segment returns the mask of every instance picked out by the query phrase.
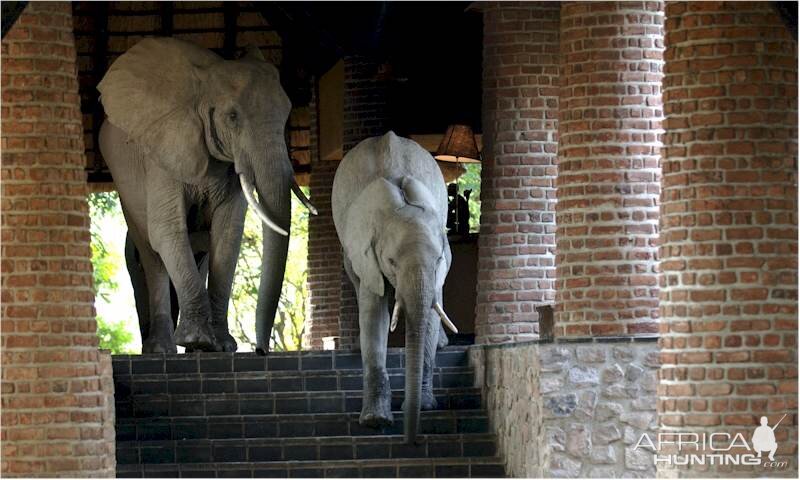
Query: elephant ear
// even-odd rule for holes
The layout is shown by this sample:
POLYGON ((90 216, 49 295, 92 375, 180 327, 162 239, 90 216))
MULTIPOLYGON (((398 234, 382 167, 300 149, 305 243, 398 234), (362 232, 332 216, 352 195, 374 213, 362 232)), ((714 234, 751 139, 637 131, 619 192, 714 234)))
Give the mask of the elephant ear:
POLYGON ((374 243, 378 232, 382 227, 382 219, 386 211, 401 208, 404 204, 400 190, 384 178, 378 178, 369 184, 348 208, 346 224, 343 241, 344 247, 353 267, 354 272, 368 289, 378 296, 384 296, 384 280, 374 248, 374 243), (359 229, 349 228, 356 225, 363 226, 359 229))
POLYGON ((412 177, 407 176, 402 178, 401 183, 401 188, 406 202, 409 204, 427 211, 432 211, 435 204, 433 197, 426 186, 421 182, 412 177))
POLYGON ((204 137, 204 127, 196 109, 200 95, 201 79, 204 69, 222 60, 219 56, 208 50, 185 41, 171 38, 147 38, 138 43, 115 61, 98 86, 104 108, 110 122, 124 131, 167 171, 173 174, 177 179, 190 183, 197 183, 207 170, 209 156, 204 137))

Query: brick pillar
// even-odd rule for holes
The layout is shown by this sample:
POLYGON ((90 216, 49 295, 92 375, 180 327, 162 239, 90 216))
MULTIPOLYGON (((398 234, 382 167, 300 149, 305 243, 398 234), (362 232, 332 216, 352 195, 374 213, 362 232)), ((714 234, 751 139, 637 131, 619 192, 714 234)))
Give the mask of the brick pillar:
POLYGON ((31 2, 2 42, 2 304, 2 476, 96 476, 113 477, 115 472, 113 387, 109 355, 98 351, 93 293, 84 150, 70 2, 46 3, 31 2))
POLYGON ((310 297, 310 317, 306 320, 303 338, 303 349, 322 350, 324 337, 339 335, 340 273, 342 269, 342 257, 341 248, 333 222, 331 206, 331 193, 333 181, 338 161, 324 161, 319 158, 319 146, 318 142, 319 128, 315 94, 310 107, 311 116, 310 137, 311 172, 310 177, 310 199, 318 210, 318 215, 309 215, 308 268, 308 281, 310 297))
POLYGON ((789 468, 776 470, 760 466, 711 467, 707 473, 698 468, 678 474, 719 476, 719 472, 733 474, 797 476, 797 46, 769 3, 747 2, 669 2, 667 8, 664 101, 666 135, 663 156, 664 189, 661 206, 661 380, 659 406, 662 432, 677 431, 742 433, 749 442, 762 414, 772 427, 785 414, 789 414, 774 432, 779 446, 776 460, 789 462, 789 468))
MULTIPOLYGON (((383 77, 381 66, 368 58, 359 56, 349 56, 344 59, 344 101, 343 150, 345 154, 364 139, 385 134, 388 129, 388 113, 386 109, 388 83, 383 77)), ((340 302, 339 307, 340 349, 359 349, 358 309, 356 296, 352 284, 342 268, 340 279, 340 302)))
POLYGON ((557 152, 559 4, 546 2, 488 2, 483 5, 484 27, 483 76, 483 151, 480 236, 475 328, 477 343, 496 343, 535 338, 539 334, 536 306, 554 302, 555 199, 556 157, 557 152))
POLYGON ((658 311, 657 254, 660 176, 659 160, 662 130, 661 85, 663 59, 663 2, 564 2, 561 11, 561 51, 562 57, 559 129, 559 161, 557 219, 557 296, 554 322, 556 335, 607 335, 657 333, 658 311))

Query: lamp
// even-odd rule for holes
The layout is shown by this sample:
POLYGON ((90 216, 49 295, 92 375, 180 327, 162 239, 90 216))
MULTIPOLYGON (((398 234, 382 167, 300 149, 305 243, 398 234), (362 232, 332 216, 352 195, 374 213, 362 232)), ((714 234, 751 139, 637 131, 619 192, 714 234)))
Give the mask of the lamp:
MULTIPOLYGON (((480 163, 480 156, 474 134, 470 126, 466 125, 455 124, 449 126, 434 156, 437 161, 456 163, 455 168, 465 171, 460 163, 480 163)), ((459 204, 461 203, 458 183, 456 183, 455 196, 454 200, 455 204, 455 213, 454 224, 456 232, 461 232, 460 219, 460 209, 459 204)), ((465 228, 469 231, 469 224, 465 228)))
POLYGON ((449 126, 434 156, 436 160, 447 162, 464 163, 480 163, 480 154, 476 143, 475 136, 470 126, 457 124, 449 126))

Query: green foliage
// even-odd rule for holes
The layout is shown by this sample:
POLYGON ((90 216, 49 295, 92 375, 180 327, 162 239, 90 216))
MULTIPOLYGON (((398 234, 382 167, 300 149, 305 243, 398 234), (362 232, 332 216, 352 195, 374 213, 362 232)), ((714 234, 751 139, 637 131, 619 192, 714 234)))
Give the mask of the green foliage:
POLYGON ((99 339, 99 348, 110 350, 112 354, 130 354, 137 353, 130 346, 133 340, 133 335, 128 329, 123 321, 113 323, 105 321, 106 320, 99 316, 97 318, 97 335, 99 339))
MULTIPOLYGON (((110 296, 120 287, 114 279, 124 261, 121 253, 109 250, 104 242, 100 232, 103 220, 122 215, 118 195, 114 192, 91 193, 88 198, 91 222, 91 245, 93 272, 93 284, 98 301, 110 302, 110 296)), ((122 320, 115 323, 107 321, 98 315, 96 319, 98 328, 97 332, 100 342, 100 348, 111 350, 112 354, 134 353, 130 345, 133 340, 133 335, 122 320)))
POLYGON ((480 216, 481 202, 480 198, 481 184, 481 163, 471 163, 462 165, 466 168, 466 172, 462 176, 458 178, 457 182, 459 186, 459 192, 462 196, 466 190, 472 190, 471 194, 469 198, 470 224, 470 232, 478 232, 480 227, 480 216))
MULTIPOLYGON (((291 235, 285 276, 270 343, 271 350, 278 351, 296 350, 300 349, 309 296, 306 283, 307 273, 308 211, 293 196, 291 235)), ((243 347, 249 344, 250 350, 255 349, 255 315, 261 271, 262 247, 262 224, 253 212, 248 211, 232 292, 228 315, 230 332, 243 347)), ((108 249, 101 236, 102 224, 111 217, 123 216, 117 193, 93 193, 89 197, 90 213, 92 222, 91 241, 94 286, 98 302, 109 302, 111 297, 120 287, 114 280, 124 266, 123 253, 108 249)), ((120 321, 112 324, 98 315, 97 320, 101 348, 108 349, 115 353, 132 353, 130 344, 134 336, 128 328, 137 328, 120 321)))
MULTIPOLYGON (((307 272, 308 212, 293 196, 291 232, 289 250, 281 295, 270 341, 270 350, 275 351, 300 350, 308 301, 307 272)), ((228 316, 231 333, 240 344, 248 344, 253 350, 256 344, 255 333, 255 317, 260 279, 262 255, 262 224, 254 213, 248 210, 240 254, 233 286, 228 316)))
POLYGON ((121 210, 118 195, 114 192, 91 193, 88 198, 91 222, 91 245, 93 272, 93 283, 96 295, 107 301, 111 293, 119 287, 114 278, 117 273, 122 258, 118 253, 109 251, 100 235, 101 228, 100 224, 105 217, 121 215, 121 210))

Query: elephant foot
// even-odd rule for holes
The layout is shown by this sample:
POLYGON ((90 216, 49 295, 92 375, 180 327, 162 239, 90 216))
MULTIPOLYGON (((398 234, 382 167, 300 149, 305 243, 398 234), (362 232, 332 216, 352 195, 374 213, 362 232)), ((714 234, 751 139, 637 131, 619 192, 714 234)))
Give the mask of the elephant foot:
POLYGON ((364 426, 377 429, 392 425, 394 419, 391 410, 390 402, 384 399, 380 399, 377 401, 370 402, 363 406, 359 419, 359 423, 364 426))
MULTIPOLYGON (((436 399, 431 390, 426 390, 424 387, 421 393, 420 404, 420 410, 425 411, 430 410, 434 410, 438 408, 438 403, 436 399)), ((405 410, 405 402, 403 402, 402 409, 405 410)))
POLYGON ((373 428, 380 428, 392 425, 393 421, 393 415, 391 409, 391 390, 388 375, 385 371, 370 371, 365 377, 365 389, 362 409, 359 420, 361 425, 373 428))
POLYGON ((158 336, 151 336, 142 343, 142 354, 148 354, 152 353, 159 354, 172 354, 177 353, 177 348, 172 338, 162 338, 158 336))
POLYGON ((220 351, 221 349, 217 342, 213 332, 208 326, 189 319, 181 319, 175 332, 175 343, 193 351, 197 350, 208 351, 220 351))
POLYGON ((226 331, 215 331, 215 337, 217 341, 219 348, 217 351, 228 352, 236 352, 238 349, 238 345, 234 338, 226 331))

